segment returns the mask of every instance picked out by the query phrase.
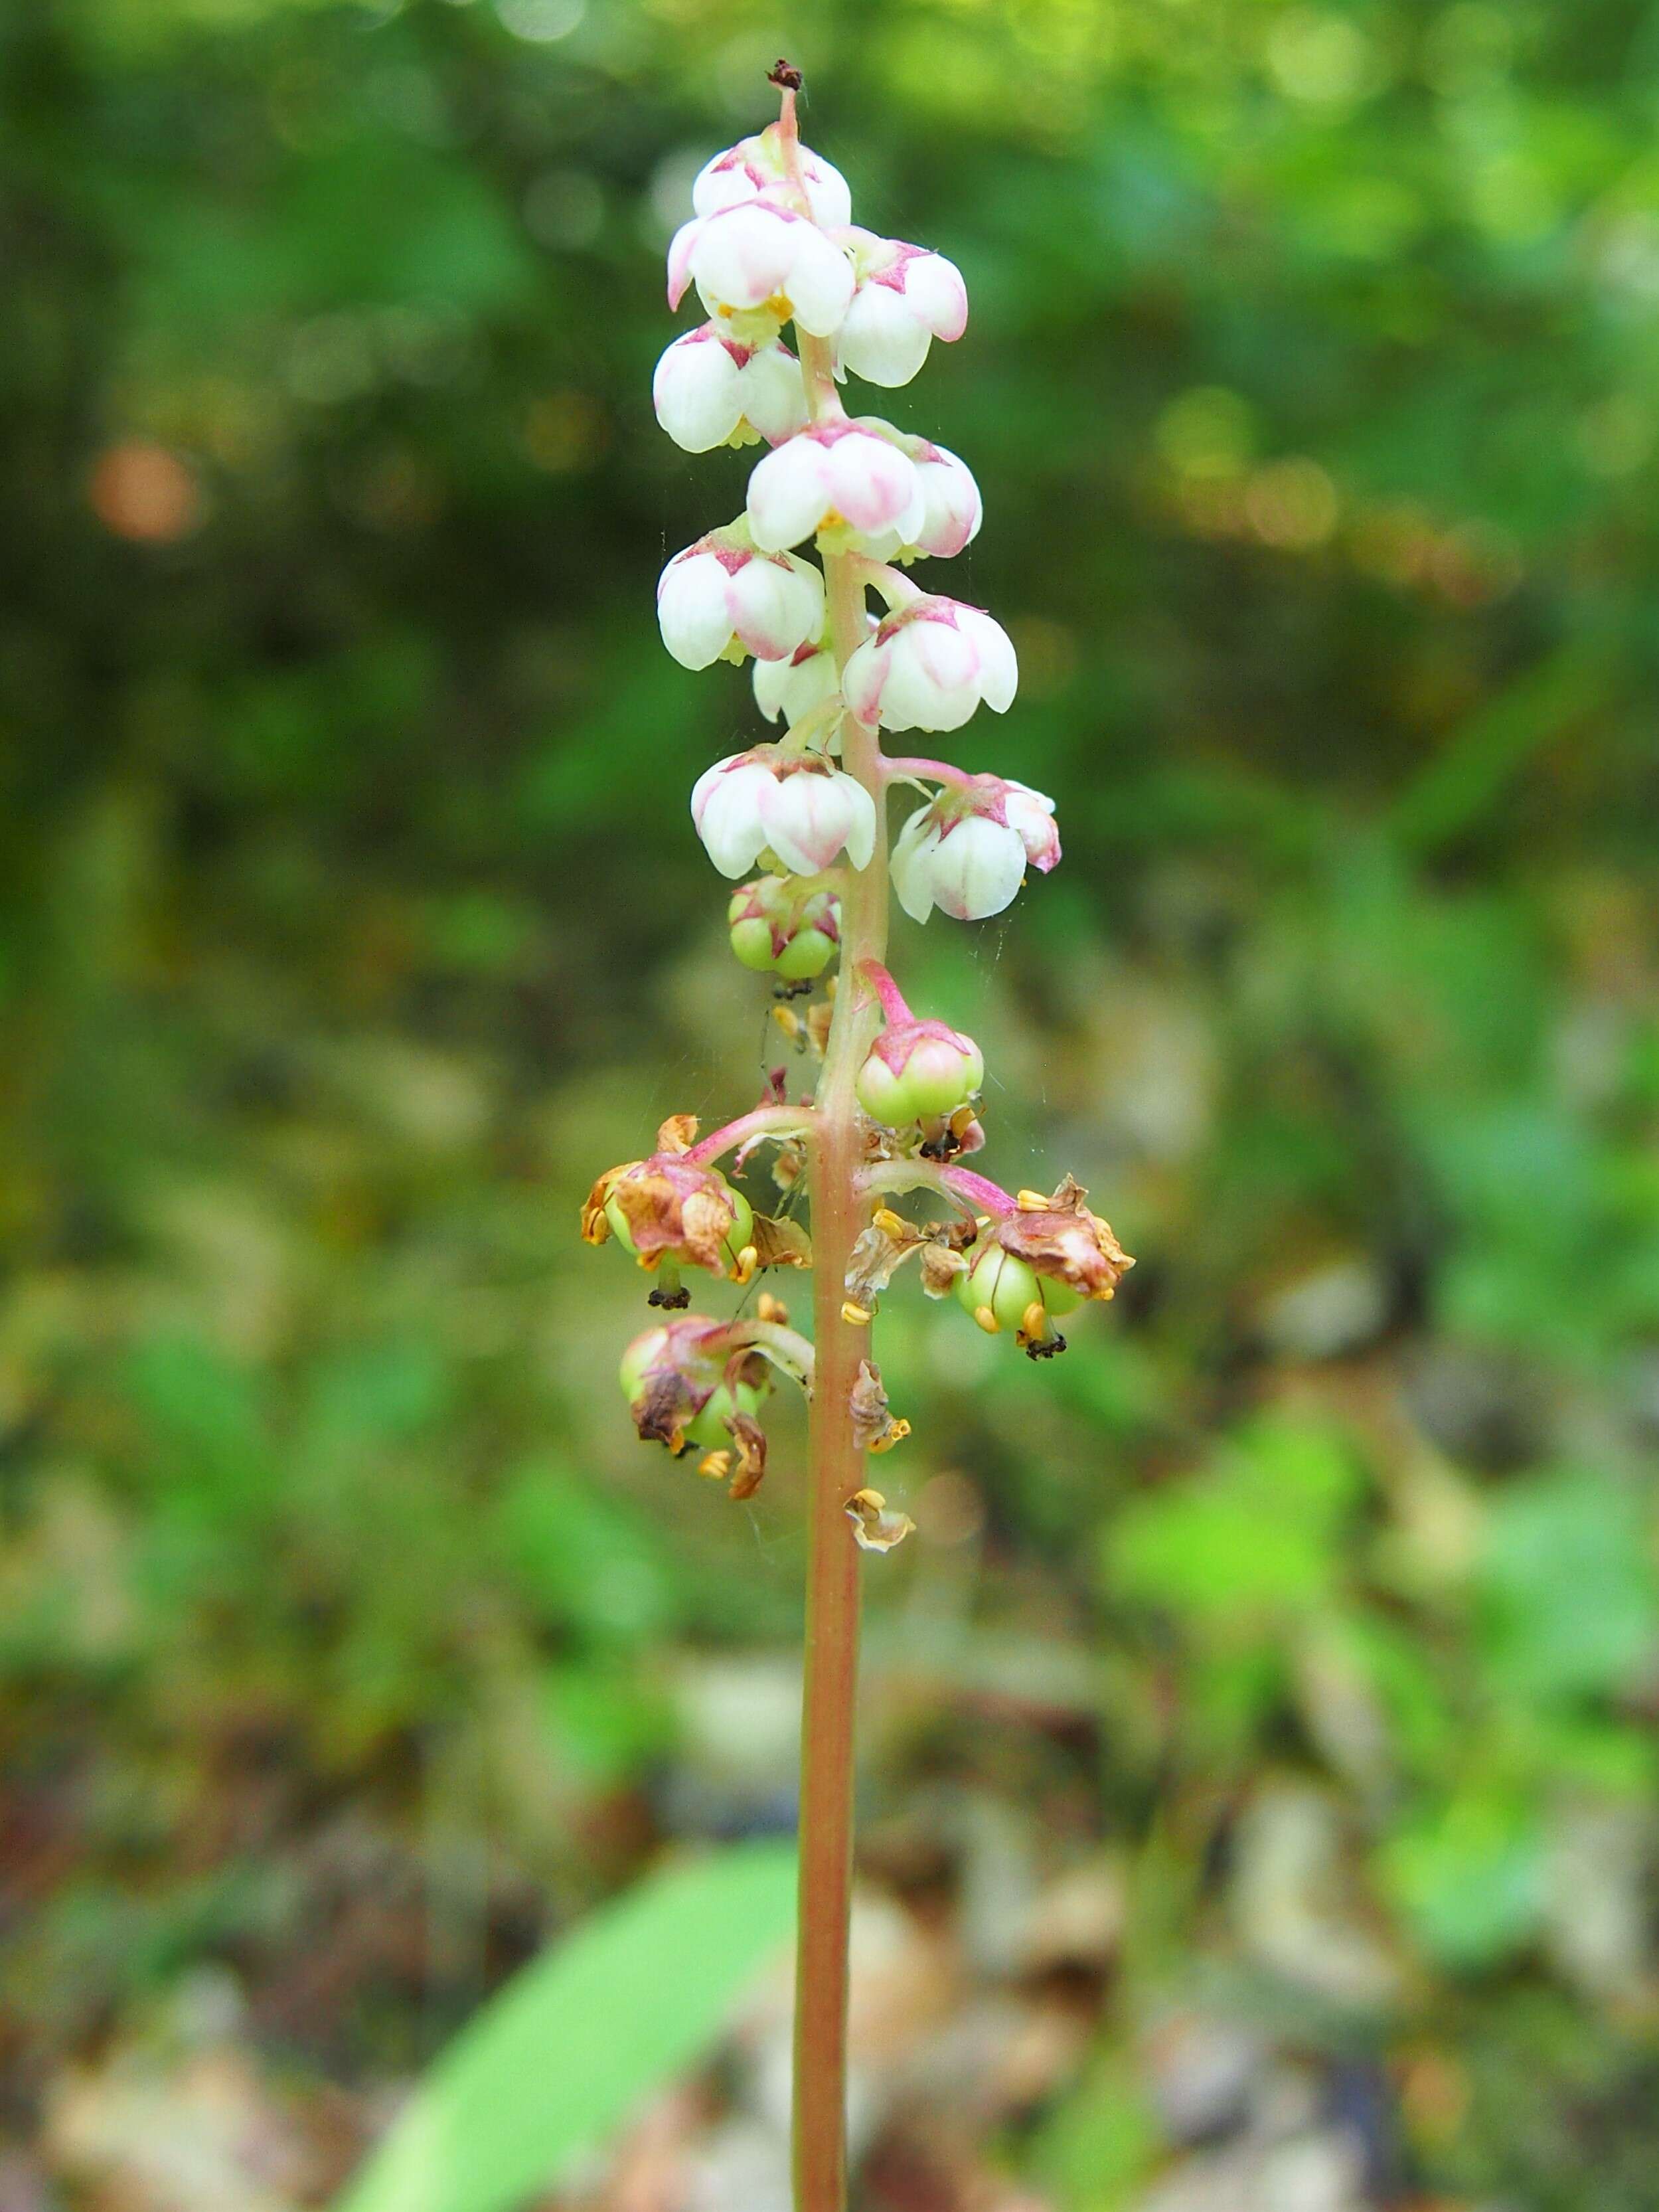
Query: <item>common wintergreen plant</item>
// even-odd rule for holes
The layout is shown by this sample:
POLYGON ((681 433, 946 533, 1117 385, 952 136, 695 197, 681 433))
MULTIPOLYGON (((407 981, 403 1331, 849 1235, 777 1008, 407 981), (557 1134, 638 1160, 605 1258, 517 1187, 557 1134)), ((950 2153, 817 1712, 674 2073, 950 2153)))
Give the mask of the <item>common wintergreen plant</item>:
POLYGON ((884 964, 890 888, 911 915, 980 920, 1009 906, 1030 866, 1046 872, 1061 859, 1052 801, 1020 783, 920 757, 884 756, 881 732, 955 732, 984 704, 1006 712, 1018 684, 1014 644, 984 611, 919 588, 906 572, 921 558, 958 554, 981 526, 978 486, 958 457, 875 416, 849 416, 838 388, 847 373, 889 388, 909 382, 934 342, 960 338, 968 311, 961 276, 943 256, 857 228, 845 180, 797 138, 795 70, 779 63, 780 119, 705 166, 668 257, 670 307, 694 288, 708 319, 668 347, 653 380, 658 420, 690 452, 764 441, 742 514, 672 559, 658 585, 658 616, 667 648, 689 669, 754 656, 755 699, 784 735, 715 763, 696 782, 691 814, 711 860, 728 878, 764 871, 731 897, 728 917, 737 958, 778 977, 780 1020, 822 1060, 810 1097, 791 1101, 782 1067, 755 1108, 702 1139, 689 1115, 664 1123, 651 1156, 611 1170, 596 1183, 583 1223, 590 1242, 615 1237, 652 1276, 650 1304, 674 1312, 629 1346, 621 1375, 639 1431, 748 1496, 765 1475, 765 1396, 779 1375, 805 1391, 812 1405, 802 1792, 795 2118, 796 2191, 800 2212, 839 2212, 845 2200, 845 2034, 858 1550, 889 1550, 910 1523, 865 1481, 864 1458, 902 1440, 870 1354, 871 1323, 894 1270, 913 1255, 928 1296, 957 1296, 980 1327, 1044 1358, 1064 1348, 1054 1321, 1087 1298, 1109 1299, 1131 1261, 1069 1178, 1052 1194, 1007 1192, 961 1164, 985 1141, 977 1110, 984 1062, 972 1038, 911 1011, 884 964), (690 1313, 681 1271, 692 1267, 741 1285, 778 1265, 816 1270, 811 1343, 772 1295, 729 1322, 690 1313), (764 1214, 730 1182, 766 1146, 784 1202, 809 1194, 811 1243, 789 1213, 764 1214), (888 858, 887 799, 894 785, 922 792, 888 858), (888 1200, 919 1192, 943 1206, 940 1218, 902 1218, 888 1200), (802 1017, 790 1004, 839 957, 839 970, 802 1017))

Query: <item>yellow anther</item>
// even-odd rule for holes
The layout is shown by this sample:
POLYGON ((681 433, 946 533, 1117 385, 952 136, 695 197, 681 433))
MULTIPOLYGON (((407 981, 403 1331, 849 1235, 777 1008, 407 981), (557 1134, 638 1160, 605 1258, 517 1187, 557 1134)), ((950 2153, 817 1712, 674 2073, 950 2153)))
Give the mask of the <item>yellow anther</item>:
POLYGON ((724 1481, 730 1474, 732 1463, 732 1455, 730 1450, 717 1449, 708 1452, 698 1464, 697 1474, 715 1481, 724 1481))
POLYGON ((758 1318, 764 1322, 780 1326, 788 1324, 789 1310, 784 1302, 769 1292, 762 1292, 758 1298, 756 1310, 758 1318))
POLYGON ((753 1278, 758 1267, 759 1258, 757 1248, 753 1243, 744 1246, 737 1256, 734 1270, 733 1279, 739 1285, 746 1285, 753 1278))
POLYGON ((1052 1203, 1050 1196, 1028 1188, 1023 1188, 1017 1194, 1016 1203, 1019 1210, 1026 1212, 1043 1212, 1050 1210, 1052 1203))
POLYGON ((909 1225, 891 1209, 884 1206, 877 1209, 873 1216, 873 1224, 888 1236, 902 1235, 909 1225))
POLYGON ((878 1455, 892 1449, 911 1433, 911 1425, 906 1419, 899 1418, 894 1419, 885 1435, 869 1445, 869 1449, 871 1453, 878 1455))
POLYGON ((799 1018, 791 1007, 775 1004, 772 1009, 772 1018, 786 1037, 792 1042, 799 1037, 802 1026, 799 1018))
POLYGON ((845 1301, 842 1306, 841 1312, 843 1320, 850 1325, 861 1328, 869 1326, 873 1316, 870 1311, 851 1301, 845 1301))
POLYGON ((973 1317, 978 1324, 986 1334, 1000 1334, 1000 1324, 993 1310, 989 1305, 981 1305, 974 1310, 973 1317))
POLYGON ((1025 1337, 1038 1342, 1045 1340, 1049 1334, 1048 1317, 1045 1309, 1040 1299, 1032 1301, 1026 1308, 1022 1315, 1021 1333, 1025 1337))

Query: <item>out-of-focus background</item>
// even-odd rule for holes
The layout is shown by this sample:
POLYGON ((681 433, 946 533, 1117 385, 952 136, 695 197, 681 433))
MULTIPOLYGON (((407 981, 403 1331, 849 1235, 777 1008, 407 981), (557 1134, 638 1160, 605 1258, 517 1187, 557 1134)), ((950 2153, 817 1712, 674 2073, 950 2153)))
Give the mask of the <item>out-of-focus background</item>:
MULTIPOLYGON (((913 1437, 882 1469, 918 1533, 868 1571, 857 2122, 866 2212, 1648 2212, 1659 2197, 1659 1612, 1653 1537, 1659 1414, 1659 15, 1637 0, 927 0, 778 9, 740 0, 41 0, 4 16, 0 669, 4 726, 1 1361, 4 2212, 281 2212, 325 2202, 427 2063, 509 1970, 676 1846, 790 1830, 802 1549, 798 1423, 746 1507, 634 1442, 613 1372, 644 1313, 634 1270, 575 1241, 579 1194, 674 1110, 736 1111, 779 1053, 765 982, 736 969, 684 799, 697 771, 760 732, 743 675, 683 673, 657 647, 651 593, 663 557, 738 508, 750 454, 681 455, 651 418, 663 246, 700 161, 773 112, 762 72, 782 47, 807 69, 806 134, 849 175, 860 221, 955 258, 974 313, 909 392, 862 400, 966 456, 986 494, 981 541, 929 580, 996 611, 1020 647, 1020 698, 949 748, 1057 795, 1067 858, 997 922, 901 928, 894 961, 925 1007, 972 1027, 992 1067, 986 1167, 1011 1186, 1077 1172, 1141 1264, 1043 1368, 895 1285, 878 1351, 913 1437)), ((780 2174, 777 1996, 546 2202, 634 2212, 772 2212, 780 2174)))

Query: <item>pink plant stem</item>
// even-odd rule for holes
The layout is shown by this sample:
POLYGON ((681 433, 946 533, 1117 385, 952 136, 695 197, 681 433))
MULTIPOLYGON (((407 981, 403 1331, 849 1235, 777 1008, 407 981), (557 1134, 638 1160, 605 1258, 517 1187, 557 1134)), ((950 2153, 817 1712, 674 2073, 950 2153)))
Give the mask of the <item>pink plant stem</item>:
MULTIPOLYGON (((812 1401, 805 1611, 793 2112, 793 2165, 796 2212, 845 2212, 847 2175, 845 2131, 849 1938, 853 1862, 854 1738, 859 1619, 859 1559, 845 1508, 863 1481, 863 1455, 853 1437, 852 1395, 868 1339, 843 1316, 845 1279, 854 1243, 871 1210, 856 1180, 863 1147, 853 1087, 876 1011, 866 994, 845 981, 836 1000, 809 1146, 814 1260, 815 1387, 812 1401)), ((842 763, 875 800, 878 833, 870 864, 851 875, 842 900, 841 975, 848 980, 886 951, 888 877, 882 766, 877 730, 848 713, 843 725, 842 763)), ((833 647, 839 672, 867 633, 863 565, 854 556, 826 552, 823 559, 833 647)), ((798 348, 813 421, 841 418, 829 343, 801 331, 798 348)), ((784 89, 780 127, 795 167, 795 94, 784 89)))
POLYGON ((728 1152, 756 1138, 766 1136, 805 1136, 812 1127, 815 1110, 810 1107, 762 1107, 732 1121, 699 1140, 682 1157, 699 1165, 710 1165, 728 1152))
POLYGON ((860 556, 851 556, 856 559, 861 580, 873 586, 881 594, 891 609, 911 604, 925 595, 918 586, 899 568, 860 556))
POLYGON ((872 957, 857 962, 857 974, 878 999, 887 1024, 895 1025, 910 1024, 914 1018, 895 981, 885 966, 872 957))
POLYGON ((1018 1200, 990 1180, 969 1170, 942 1165, 914 1158, 875 1163, 859 1170, 858 1185, 864 1194, 896 1194, 923 1188, 936 1191, 974 1218, 983 1212, 996 1218, 1006 1218, 1018 1211, 1018 1200))
POLYGON ((884 758, 884 773, 890 781, 908 779, 925 781, 960 787, 970 787, 976 780, 972 774, 954 765, 926 757, 909 756, 890 756, 884 758))

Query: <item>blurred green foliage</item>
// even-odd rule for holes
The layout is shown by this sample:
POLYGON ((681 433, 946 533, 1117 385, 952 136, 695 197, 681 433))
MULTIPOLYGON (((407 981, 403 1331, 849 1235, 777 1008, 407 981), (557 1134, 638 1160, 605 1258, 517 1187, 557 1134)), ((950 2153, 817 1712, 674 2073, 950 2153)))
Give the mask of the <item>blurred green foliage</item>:
POLYGON ((768 112, 762 70, 783 46, 808 70, 808 133, 849 175, 861 220, 949 251, 968 277, 973 321, 886 410, 965 454, 986 492, 986 530, 948 583, 1009 621, 1023 659, 1020 702, 959 752, 1056 794, 1068 857, 1003 922, 897 936, 905 988, 987 1048, 993 1171, 1012 1186, 1076 1170, 1141 1261, 1118 1303, 1038 1371, 900 1291, 881 1316, 883 1373, 917 1434, 887 1468, 921 1534, 872 1571, 866 1830, 878 1874, 936 1785, 1035 1811, 1043 1833, 1129 1855, 1134 1925, 1089 2069, 997 2149, 1079 2208, 1126 2202, 1160 2145, 1129 2084, 1147 2009, 1192 1989, 1386 2076, 1397 2169, 1425 2191, 1587 2212, 1654 2201, 1659 1380, 1659 19, 1638 0, 841 0, 778 12, 743 0, 42 1, 0 19, 3 780, 0 1626, 7 1785, 6 2125, 25 2136, 58 2074, 204 1959, 235 1969, 259 2037, 306 2079, 358 2084, 418 2064, 541 1936, 633 1876, 666 1838, 788 1826, 788 1766, 742 1762, 758 1710, 721 1655, 786 1653, 798 1628, 797 1432, 743 1511, 633 1443, 610 1371, 641 1310, 626 1268, 573 1243, 579 1193, 673 1110, 742 1107, 772 1055, 764 987, 733 968, 683 797, 696 770, 757 726, 741 677, 688 678, 655 647, 650 594, 662 557, 740 504, 745 457, 678 455, 651 421, 649 368, 668 337, 658 256, 699 161, 768 112))

